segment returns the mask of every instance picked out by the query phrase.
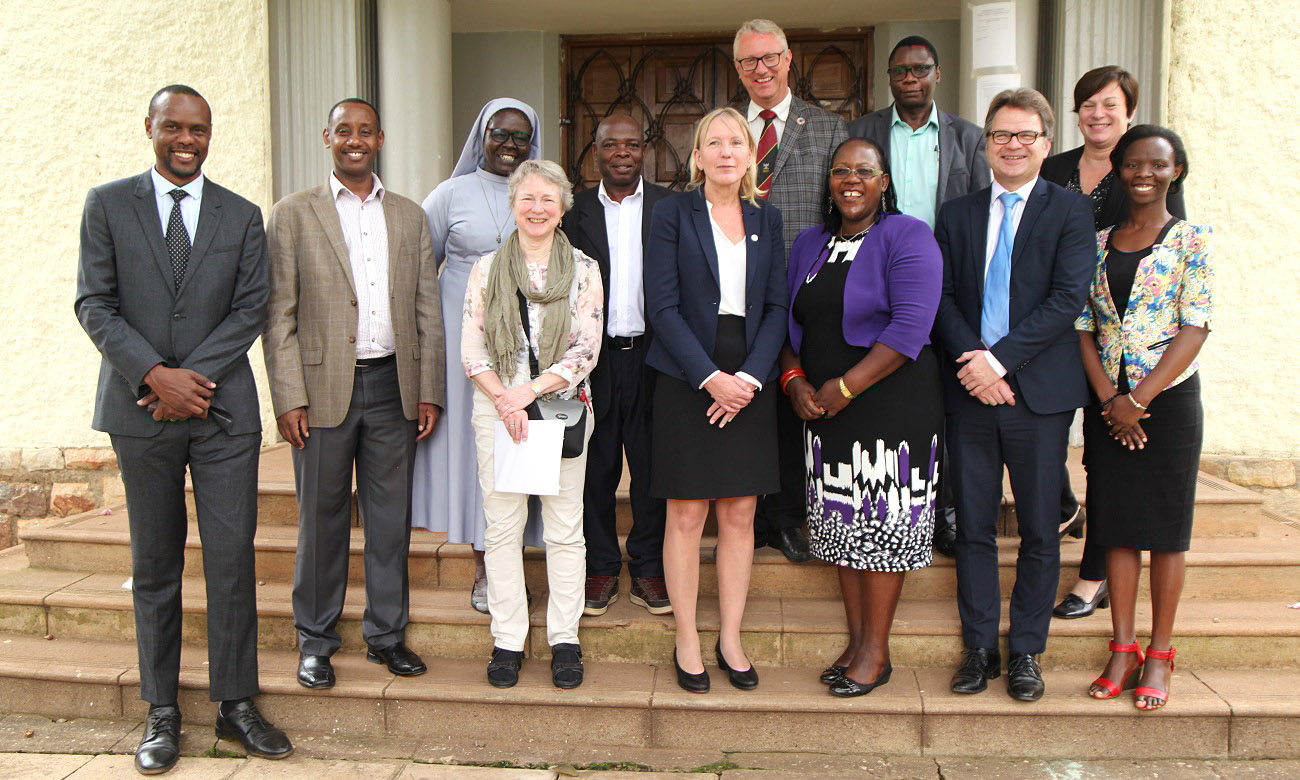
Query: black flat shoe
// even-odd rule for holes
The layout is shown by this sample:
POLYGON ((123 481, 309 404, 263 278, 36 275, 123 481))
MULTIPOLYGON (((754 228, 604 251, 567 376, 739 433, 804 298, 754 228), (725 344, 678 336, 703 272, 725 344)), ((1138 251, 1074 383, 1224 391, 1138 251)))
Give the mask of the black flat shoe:
POLYGON ((390 672, 399 676, 417 676, 427 671, 427 667, 418 655, 405 646, 404 642, 400 642, 387 648, 368 647, 367 660, 377 664, 385 664, 390 672))
POLYGON ((757 673, 752 663, 748 670, 740 671, 734 669, 729 666, 722 652, 719 640, 715 648, 716 659, 720 669, 728 674, 729 681, 735 687, 742 690, 752 690, 756 688, 759 682, 757 673))
POLYGON ((282 759, 292 754, 293 746, 283 731, 269 723, 250 699, 242 699, 237 701, 223 702, 219 705, 215 731, 219 738, 240 743, 248 754, 267 759, 282 759))
POLYGON ((1091 601, 1086 601, 1081 597, 1073 593, 1068 594, 1062 601, 1055 606, 1052 612, 1053 616, 1064 619, 1076 619, 1090 616, 1099 608, 1104 609, 1109 607, 1109 595, 1107 582, 1103 580, 1091 601))
POLYGON ((794 563, 802 563, 812 560, 812 555, 809 549, 807 539, 800 528, 787 528, 779 531, 774 539, 769 540, 769 545, 781 551, 786 558, 794 563))
POLYGON ((297 672, 297 679, 300 685, 310 689, 320 689, 333 687, 336 680, 330 657, 325 655, 313 655, 304 653, 300 655, 300 662, 297 672))
POLYGON ((1010 654, 1008 665, 1008 676, 1007 683, 1009 696, 1022 701, 1034 701, 1039 699, 1043 696, 1045 687, 1040 667, 1033 655, 1026 653, 1010 654))
POLYGON ((955 525, 947 525, 936 530, 933 537, 932 545, 935 551, 946 557, 951 558, 955 556, 956 532, 955 525))
POLYGON ((1083 538, 1084 534, 1084 527, 1086 520, 1086 514, 1082 506, 1078 506, 1074 514, 1068 523, 1059 529, 1059 536, 1062 540, 1068 535, 1073 538, 1078 539, 1083 538))
POLYGON ((892 662, 888 662, 876 680, 868 684, 859 683, 844 675, 830 684, 829 690, 831 694, 840 697, 852 697, 861 696, 869 693, 876 688, 888 682, 892 674, 892 662))
POLYGON ((687 692, 704 694, 710 691, 710 680, 707 669, 701 673, 697 674, 689 673, 683 670, 678 662, 676 649, 674 648, 673 661, 676 671, 678 685, 687 692))
POLYGON ((561 643, 551 647, 552 654, 551 667, 553 683, 557 688, 566 689, 576 688, 582 684, 584 677, 584 669, 581 650, 579 645, 575 643, 561 643))
POLYGON ((176 705, 151 706, 148 713, 143 736, 135 754, 135 767, 139 773, 148 775, 165 773, 176 764, 179 756, 179 738, 181 723, 179 709, 176 705))
POLYGON ((499 688, 509 688, 517 684, 524 653, 520 651, 511 651, 494 647, 492 657, 487 667, 487 678, 490 684, 499 688))
POLYGON ((962 662, 951 681, 951 689, 954 693, 971 694, 982 692, 987 688, 988 680, 996 678, 1001 674, 1001 662, 999 650, 995 649, 974 648, 965 650, 962 662))
POLYGON ((821 672, 819 679, 824 684, 830 684, 845 674, 847 666, 831 665, 821 672))

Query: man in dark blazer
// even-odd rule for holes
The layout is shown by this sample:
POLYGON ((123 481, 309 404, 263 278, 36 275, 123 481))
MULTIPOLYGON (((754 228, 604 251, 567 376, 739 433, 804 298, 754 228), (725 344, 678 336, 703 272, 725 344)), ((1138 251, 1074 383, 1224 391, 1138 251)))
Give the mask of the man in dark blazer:
POLYGON ((630 476, 630 494, 633 523, 627 541, 632 602, 657 615, 672 612, 664 581, 662 554, 665 517, 665 501, 650 496, 650 378, 645 361, 652 332, 645 311, 642 277, 643 255, 654 205, 671 191, 642 178, 644 129, 628 115, 615 115, 604 118, 595 131, 595 151, 602 182, 577 194, 561 226, 574 246, 598 262, 604 288, 605 336, 600 359, 590 376, 595 422, 588 449, 584 502, 584 531, 587 553, 585 615, 602 615, 618 595, 622 556, 618 540, 615 495, 621 476, 625 452, 630 476))
MULTIPOLYGON (((782 212, 785 258, 799 233, 821 224, 831 153, 848 136, 844 119, 794 96, 788 82, 793 57, 782 29, 769 19, 755 19, 741 24, 732 45, 737 73, 750 99, 745 114, 759 150, 756 157, 760 195, 782 212), (775 146, 766 154, 765 136, 774 136, 775 146)), ((781 493, 763 496, 755 518, 755 545, 771 544, 796 563, 812 560, 802 528, 806 522, 802 434, 804 427, 786 399, 779 399, 777 416, 781 483, 781 493)))
POLYGON ((1023 88, 1001 92, 991 102, 985 125, 986 151, 995 179, 990 188, 945 203, 938 215, 936 236, 944 257, 944 283, 935 329, 946 356, 947 443, 958 516, 956 555, 959 606, 965 650, 963 661, 952 682, 953 692, 977 693, 1000 674, 999 625, 1001 602, 996 534, 1003 465, 1008 469, 1016 501, 1020 540, 1016 580, 1010 602, 1008 691, 1015 699, 1037 700, 1045 690, 1036 655, 1043 653, 1059 575, 1058 510, 1061 474, 1073 412, 1088 401, 1074 320, 1082 309, 1095 260, 1095 238, 1088 201, 1038 177, 1049 148, 1054 119, 1046 99, 1034 90, 1023 88))
POLYGON ((373 167, 384 140, 378 113, 370 103, 353 97, 332 107, 322 136, 334 163, 327 183, 285 197, 272 208, 269 222, 271 290, 264 349, 279 433, 292 444, 300 520, 292 602, 300 652, 298 682, 308 688, 330 688, 336 681, 330 658, 342 644, 335 626, 342 613, 348 580, 352 475, 355 468, 359 508, 363 519, 366 602, 362 628, 368 659, 403 677, 426 672, 424 661, 403 643, 409 618, 408 567, 412 473, 416 441, 431 434, 445 400, 444 343, 438 282, 428 222, 417 203, 385 190, 373 167))
POLYGON ((258 207, 204 178, 201 171, 211 136, 209 104, 192 88, 173 84, 154 94, 144 126, 156 156, 156 165, 145 173, 96 187, 89 192, 83 213, 75 310, 81 324, 102 356, 92 427, 110 435, 125 485, 132 555, 132 583, 142 699, 151 704, 135 763, 141 773, 163 773, 177 761, 180 715, 177 703, 181 639, 181 584, 188 527, 185 499, 185 468, 190 471, 205 564, 210 700, 219 701, 217 735, 241 742, 250 754, 279 759, 293 752, 288 738, 263 718, 250 698, 258 693, 256 587, 253 540, 257 513, 257 474, 261 427, 258 397, 246 352, 263 328, 268 291, 265 236, 258 207))

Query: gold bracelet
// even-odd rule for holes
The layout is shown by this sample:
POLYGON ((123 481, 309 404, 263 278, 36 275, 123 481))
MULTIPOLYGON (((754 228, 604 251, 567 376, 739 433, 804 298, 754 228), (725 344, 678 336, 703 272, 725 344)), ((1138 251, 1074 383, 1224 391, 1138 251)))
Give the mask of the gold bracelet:
POLYGON ((840 391, 845 398, 850 399, 855 398, 855 394, 851 393, 846 384, 843 377, 840 377, 838 381, 840 391))
POLYGON ((1138 402, 1131 394, 1126 394, 1126 396, 1134 406, 1140 410, 1145 411, 1147 410, 1147 407, 1138 402))

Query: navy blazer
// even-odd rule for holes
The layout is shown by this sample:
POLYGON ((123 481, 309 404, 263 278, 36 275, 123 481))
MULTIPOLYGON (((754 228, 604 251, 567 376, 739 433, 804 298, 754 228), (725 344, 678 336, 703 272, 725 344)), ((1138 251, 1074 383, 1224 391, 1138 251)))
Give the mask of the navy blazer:
MULTIPOLYGON (((698 388, 718 368, 713 361, 720 295, 718 259, 708 212, 702 189, 663 198, 655 207, 644 259, 645 312, 656 334, 646 359, 649 366, 698 388)), ((747 243, 745 296, 747 357, 739 370, 765 383, 777 377, 777 354, 786 338, 785 248, 781 212, 768 204, 757 205, 741 200, 747 243)))
MULTIPOLYGON (((1072 324, 1082 310, 1096 260, 1096 242, 1090 201, 1040 177, 1026 203, 1012 251, 1009 308, 1009 333, 989 350, 1018 382, 1022 401, 1036 414, 1052 414, 1084 406, 1088 399, 1078 340, 1072 324)), ((944 203, 936 219, 936 237, 945 261, 943 287, 935 327, 936 336, 946 353, 945 386, 950 412, 959 411, 961 402, 979 403, 958 383, 956 358, 967 351, 984 349, 979 335, 983 297, 991 187, 944 203)))

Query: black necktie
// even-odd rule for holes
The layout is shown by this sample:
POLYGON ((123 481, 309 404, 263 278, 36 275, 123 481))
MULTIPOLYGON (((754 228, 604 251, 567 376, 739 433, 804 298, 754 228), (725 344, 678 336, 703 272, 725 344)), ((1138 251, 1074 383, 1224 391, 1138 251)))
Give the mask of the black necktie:
POLYGON ((190 240, 182 219, 180 201, 188 195, 185 190, 177 188, 168 193, 175 200, 169 218, 165 234, 165 240, 170 258, 174 277, 175 288, 178 290, 184 278, 191 249, 190 240))

